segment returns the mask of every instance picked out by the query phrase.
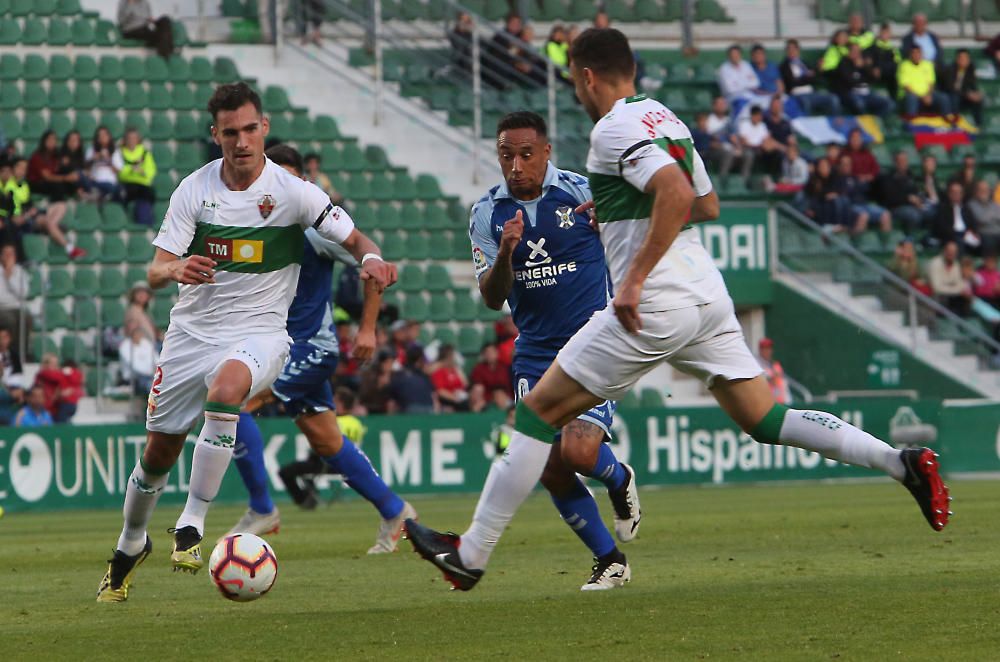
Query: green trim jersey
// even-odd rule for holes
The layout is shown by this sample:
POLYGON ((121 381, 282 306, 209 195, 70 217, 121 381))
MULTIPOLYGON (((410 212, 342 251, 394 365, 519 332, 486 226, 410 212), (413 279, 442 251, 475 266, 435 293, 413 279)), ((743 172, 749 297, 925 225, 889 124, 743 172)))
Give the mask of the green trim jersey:
MULTIPOLYGON (((661 167, 677 164, 691 183, 697 198, 709 194, 713 188, 704 164, 694 147, 690 132, 686 125, 662 104, 643 95, 618 100, 609 113, 598 121, 591 132, 587 168, 608 265, 616 292, 620 287, 634 257, 642 244, 649 227, 653 197, 644 190, 652 177, 661 167)), ((708 303, 728 295, 721 274, 701 242, 697 231, 689 226, 681 232, 644 282, 639 311, 650 312, 670 310, 708 303)))
POLYGON ((221 177, 222 159, 207 164, 184 179, 172 195, 165 218, 153 245, 177 256, 202 255, 217 261, 215 284, 179 285, 179 298, 171 311, 170 324, 203 342, 215 345, 230 345, 251 335, 285 332, 288 307, 294 298, 304 246, 304 230, 312 226, 324 238, 340 244, 351 235, 355 224, 344 210, 331 204, 329 196, 315 185, 297 178, 268 159, 259 178, 245 191, 228 190, 221 177))

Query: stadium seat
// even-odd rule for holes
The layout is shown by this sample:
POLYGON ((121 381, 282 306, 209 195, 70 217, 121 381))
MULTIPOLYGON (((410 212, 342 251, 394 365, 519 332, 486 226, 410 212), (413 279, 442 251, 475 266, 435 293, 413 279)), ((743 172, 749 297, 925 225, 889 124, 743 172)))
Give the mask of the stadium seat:
POLYGON ((430 230, 448 229, 454 227, 448 214, 446 209, 442 206, 433 202, 428 202, 425 206, 424 218, 426 228, 430 230))
POLYGON ((397 261, 405 258, 407 252, 406 237, 399 233, 394 232, 386 235, 381 246, 384 255, 388 260, 397 261))
POLYGON ((290 136, 297 141, 310 141, 315 139, 315 132, 313 122, 306 112, 294 115, 290 127, 290 136))
POLYGON ((406 172, 396 173, 390 190, 392 198, 401 201, 414 200, 417 196, 417 189, 414 180, 406 172))
POLYGON ((471 322, 477 320, 478 306, 477 301, 467 292, 456 292, 454 299, 454 317, 456 321, 463 322, 471 322))
POLYGON ((186 144, 179 147, 176 153, 174 167, 185 175, 198 169, 206 163, 203 149, 200 144, 186 144))
POLYGON ((46 300, 43 306, 43 312, 40 320, 36 323, 38 328, 53 329, 68 328, 72 328, 72 320, 66 311, 65 307, 57 300, 46 300))
MULTIPOLYGON (((104 79, 100 85, 98 99, 98 107, 105 111, 115 111, 124 107, 124 96, 116 83, 104 79)), ((113 134, 117 138, 118 134, 113 134)))
POLYGON ((46 42, 52 46, 63 46, 69 44, 73 41, 73 34, 70 23, 66 20, 62 18, 53 18, 49 18, 46 42))
POLYGON ((99 229, 101 224, 101 217, 99 209, 95 204, 89 203, 78 203, 76 206, 76 211, 71 220, 67 220, 65 224, 68 229, 84 232, 92 233, 99 229))
POLYGON ((440 346, 447 345, 456 346, 457 340, 457 335, 454 329, 449 325, 437 324, 434 329, 432 337, 428 325, 422 325, 421 331, 423 335, 425 328, 428 332, 427 335, 430 336, 425 344, 430 344, 430 342, 436 342, 440 346))
POLYGON ((124 277, 120 271, 116 268, 106 266, 100 270, 99 283, 99 294, 103 297, 116 297, 124 295, 127 289, 124 277))
POLYGON ((170 72, 165 60, 158 56, 146 56, 143 67, 144 73, 144 80, 151 83, 163 83, 170 80, 170 72))
POLYGON ((482 334, 476 327, 468 325, 462 325, 459 330, 456 346, 459 352, 464 355, 476 355, 481 351, 483 343, 483 338, 482 334))
POLYGON ((149 237, 142 233, 134 233, 129 233, 129 237, 127 246, 128 262, 143 264, 151 260, 154 253, 154 248, 149 237))
POLYGON ((79 131, 84 138, 84 142, 88 142, 94 134, 98 125, 97 121, 93 114, 88 111, 82 110, 78 107, 75 116, 75 128, 79 131))
POLYGON ((452 283, 450 275, 447 268, 440 264, 429 264, 425 273, 425 285, 428 290, 434 292, 449 291, 452 287, 452 283))
POLYGON ((290 104, 286 93, 284 89, 280 87, 271 85, 264 90, 263 99, 264 110, 268 113, 277 113, 284 112, 290 109, 290 104))
POLYGON ((174 152, 168 145, 163 142, 155 142, 151 149, 153 157, 158 169, 168 170, 174 168, 174 152))
MULTIPOLYGON (((156 112, 152 114, 147 137, 153 141, 166 141, 173 138, 173 123, 166 112, 156 112)), ((170 169, 171 165, 161 162, 154 152, 154 158, 158 169, 170 169)), ((169 160, 172 161, 172 153, 169 160)))
POLYGON ((429 315, 429 308, 427 302, 421 293, 412 293, 407 295, 401 307, 401 317, 405 319, 421 321, 428 319, 429 315))
POLYGON ((196 139, 202 136, 202 128, 192 114, 180 112, 175 114, 174 133, 174 139, 181 141, 188 141, 196 139))
POLYGON ((24 92, 22 100, 22 107, 26 110, 41 110, 48 106, 48 95, 45 89, 40 82, 30 82, 25 84, 24 92))
POLYGON ((422 292, 425 288, 425 271, 419 266, 411 263, 402 266, 399 273, 399 285, 403 292, 422 292))
POLYGON ((73 74, 73 64, 67 55, 57 54, 49 58, 48 69, 48 74, 47 78, 51 81, 56 81, 60 82, 65 81, 71 78, 73 74))
MULTIPOLYGON (((48 238, 42 235, 36 234, 24 234, 22 239, 25 255, 28 261, 35 264, 40 264, 46 260, 48 253, 48 238)), ((31 279, 33 282, 41 280, 37 275, 31 279)))
MULTIPOLYGON (((47 119, 41 114, 36 112, 26 113, 25 118, 21 130, 21 138, 29 143, 36 143, 39 139, 45 130, 49 128, 47 119)), ((27 108, 27 103, 22 107, 27 108)))
POLYGON ((149 131, 149 124, 143 112, 131 111, 125 117, 124 125, 126 129, 136 129, 144 139, 148 137, 149 131))
POLYGON ((56 12, 62 16, 79 16, 83 11, 81 6, 79 0, 58 0, 56 4, 56 12))
POLYGON ((110 298, 105 298, 101 299, 98 318, 101 326, 108 326, 121 327, 124 321, 124 307, 118 296, 110 298))
POLYGON ((43 56, 33 53, 29 53, 24 58, 21 76, 25 81, 39 81, 48 78, 48 62, 43 56))
POLYGON ((29 17, 24 19, 23 26, 20 38, 20 43, 24 45, 33 46, 41 45, 46 42, 48 36, 48 32, 45 25, 41 19, 36 17, 29 17))
POLYGON ((241 80, 237 67, 234 61, 227 57, 216 57, 213 68, 214 74, 214 81, 219 84, 226 83, 232 83, 241 80))
MULTIPOLYGON (((214 70, 211 62, 206 58, 202 56, 196 56, 190 60, 188 74, 188 80, 199 83, 212 83, 214 78, 214 70)), ((172 79, 177 83, 176 70, 172 74, 172 79)))
POLYGON ((443 293, 433 293, 430 298, 428 319, 435 322, 447 322, 452 320, 454 316, 453 304, 451 298, 443 293))
MULTIPOLYGON (((73 94, 66 82, 56 82, 52 81, 49 86, 49 91, 47 97, 47 106, 50 111, 62 111, 66 110, 72 106, 73 94)), ((65 131, 56 130, 60 137, 64 135, 65 131)))
POLYGON ((9 13, 14 17, 25 17, 32 13, 33 9, 33 4, 32 0, 12 0, 9 4, 9 13))
POLYGON ((269 137, 273 137, 281 141, 290 141, 293 137, 292 133, 291 122, 286 118, 284 114, 278 113, 274 113, 269 116, 270 122, 269 137))
POLYGON ((69 272, 64 268, 54 267, 49 269, 45 284, 44 290, 47 298, 61 298, 72 294, 73 283, 69 272))
POLYGON ((22 103, 23 95, 17 86, 12 82, 8 81, 0 85, 0 110, 5 110, 14 111, 22 107, 22 103))
MULTIPOLYGON (((81 338, 74 334, 65 334, 60 345, 60 352, 63 360, 73 360, 79 364, 92 365, 96 364, 96 354, 93 348, 81 338)), ((77 328, 92 328, 96 323, 96 310, 92 301, 78 302, 77 307, 81 312, 74 311, 74 316, 79 315, 79 320, 74 320, 77 328), (80 320, 91 321, 95 322, 86 326, 80 320)))
POLYGON ((337 140, 342 137, 335 119, 327 115, 321 115, 316 118, 314 127, 315 129, 315 139, 321 141, 328 141, 337 140))
POLYGON ((100 246, 97 237, 91 234, 84 234, 78 233, 75 242, 76 246, 83 249, 88 253, 84 256, 76 259, 76 264, 93 264, 99 261, 102 257, 100 246))
POLYGON ((23 70, 24 66, 22 60, 17 54, 9 53, 5 53, 0 56, 0 80, 8 81, 9 80, 19 80, 24 78, 23 70))
POLYGON ((401 230, 406 228, 409 221, 404 215, 402 210, 398 209, 393 205, 388 203, 384 203, 376 207, 372 207, 375 211, 375 226, 383 230, 401 230))
POLYGON ((451 255, 452 259, 467 260, 471 259, 471 245, 469 236, 467 231, 455 231, 452 237, 452 246, 451 255))
POLYGON ((73 95, 73 106, 78 110, 90 110, 98 107, 100 98, 97 90, 92 83, 77 80, 73 95))
POLYGON ((407 255, 414 260, 426 260, 431 258, 430 242, 428 235, 421 233, 410 233, 408 236, 408 244, 407 255))
POLYGON ((169 80, 176 85, 186 85, 192 79, 190 63, 184 58, 175 54, 170 56, 166 63, 167 67, 169 80))
POLYGON ((79 46, 89 46, 94 45, 97 40, 97 35, 92 21, 85 18, 76 18, 71 24, 71 40, 74 45, 79 46))
POLYGON ((123 95, 123 102, 120 107, 129 110, 141 110, 146 109, 149 105, 148 96, 145 87, 141 82, 132 81, 125 83, 125 87, 123 95))
MULTIPOLYGON (((59 350, 51 336, 47 335, 36 334, 32 340, 32 352, 36 360, 40 361, 45 354, 52 354, 59 355, 59 350)), ((36 318, 36 328, 41 328, 38 324, 39 318, 36 318)))
POLYGON ((413 202, 408 202, 403 204, 400 210, 399 215, 402 222, 402 228, 416 231, 427 227, 424 218, 424 212, 413 202))

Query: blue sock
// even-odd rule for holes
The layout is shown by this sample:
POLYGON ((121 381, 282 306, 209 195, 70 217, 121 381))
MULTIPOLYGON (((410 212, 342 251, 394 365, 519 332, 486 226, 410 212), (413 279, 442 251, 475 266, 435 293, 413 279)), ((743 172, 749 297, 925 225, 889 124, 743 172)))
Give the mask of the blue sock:
POLYGON ((263 438, 252 414, 248 413, 241 413, 239 418, 234 456, 236 465, 242 479, 250 495, 250 508, 260 514, 268 514, 274 510, 274 504, 269 493, 268 484, 268 478, 264 463, 263 450, 263 438))
POLYGON ((577 476, 573 490, 564 497, 552 497, 553 502, 564 520, 574 531, 585 545, 590 549, 594 557, 602 557, 615 549, 616 545, 610 533, 601 519, 598 507, 593 497, 577 476))
POLYGON ((367 456, 349 439, 345 435, 341 450, 332 456, 322 458, 334 472, 341 474, 349 485, 362 496, 376 507, 383 519, 390 519, 398 516, 404 507, 404 502, 388 487, 375 470, 367 456))
POLYGON ((619 488, 625 479, 626 475, 624 470, 611 449, 607 444, 603 443, 600 446, 598 457, 593 470, 587 475, 603 483, 610 491, 619 488))

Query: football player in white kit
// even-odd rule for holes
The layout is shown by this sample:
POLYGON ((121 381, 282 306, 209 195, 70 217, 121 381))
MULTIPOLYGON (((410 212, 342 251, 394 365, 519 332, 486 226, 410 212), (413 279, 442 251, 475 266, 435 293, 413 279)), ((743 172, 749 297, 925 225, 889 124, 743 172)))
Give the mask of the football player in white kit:
POLYGON ((841 462, 880 470, 902 482, 911 492, 932 528, 939 531, 948 523, 948 491, 939 474, 936 454, 924 447, 899 450, 828 413, 793 409, 775 403, 762 371, 747 346, 722 277, 690 224, 717 218, 720 204, 686 125, 660 103, 635 92, 632 48, 622 33, 611 29, 586 29, 571 45, 571 70, 577 96, 595 123, 587 164, 590 188, 616 296, 606 309, 598 312, 569 340, 537 385, 519 403, 506 463, 486 488, 470 528, 461 536, 439 533, 420 525, 407 523, 409 538, 459 588, 469 590, 479 581, 499 537, 541 475, 555 432, 578 415, 605 400, 620 400, 639 378, 663 362, 703 380, 727 415, 758 442, 800 447, 841 462))
POLYGON ((191 427, 203 412, 205 420, 194 450, 187 503, 172 532, 175 538, 172 562, 175 570, 197 571, 203 564, 200 547, 207 510, 216 495, 233 452, 239 410, 248 398, 268 387, 280 372, 290 350, 285 317, 296 290, 305 229, 313 226, 320 235, 341 245, 361 263, 361 279, 374 281, 381 290, 396 282, 396 266, 382 260, 377 245, 355 228, 352 219, 319 188, 298 178, 264 157, 264 143, 270 125, 257 94, 245 82, 218 86, 207 107, 213 118, 212 135, 224 155, 186 177, 175 190, 158 236, 153 240, 157 250, 147 276, 153 289, 179 282, 179 298, 173 307, 148 402, 146 446, 128 481, 124 506, 124 527, 96 598, 103 603, 125 601, 135 569, 152 551, 146 525, 191 427))

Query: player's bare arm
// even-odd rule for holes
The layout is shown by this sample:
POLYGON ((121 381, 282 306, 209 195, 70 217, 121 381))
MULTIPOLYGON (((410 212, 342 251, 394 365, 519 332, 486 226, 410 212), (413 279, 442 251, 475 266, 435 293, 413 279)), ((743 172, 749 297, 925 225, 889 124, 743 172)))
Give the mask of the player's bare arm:
POLYGON ((376 283, 380 292, 394 284, 397 279, 397 270, 396 265, 382 259, 380 250, 374 242, 360 231, 355 229, 341 245, 355 258, 361 267, 360 272, 361 279, 366 281, 370 279, 376 283))
POLYGON ((690 223, 697 223, 715 220, 719 217, 720 211, 720 204, 718 194, 714 190, 705 195, 695 198, 691 208, 690 223))
POLYGON ((215 267, 217 263, 209 258, 197 255, 181 258, 161 248, 157 248, 154 258, 147 271, 147 278, 151 288, 160 289, 172 282, 188 285, 195 285, 209 283, 214 283, 215 267))
POLYGON ((364 299, 359 329, 356 335, 352 355, 356 360, 365 361, 371 359, 374 354, 377 345, 376 334, 376 327, 382 299, 382 295, 375 280, 370 278, 364 282, 364 299))
POLYGON ((500 310, 510 293, 514 280, 512 264, 513 251, 520 242, 524 231, 524 222, 520 209, 512 219, 506 220, 502 233, 496 261, 493 267, 487 271, 479 281, 479 289, 488 307, 494 310, 500 310))
POLYGON ((648 182, 645 192, 654 196, 648 231, 631 264, 622 284, 616 293, 612 304, 617 317, 628 332, 635 333, 643 327, 638 310, 643 285, 648 275, 668 250, 686 223, 695 196, 692 187, 678 165, 670 164, 659 169, 648 182))

